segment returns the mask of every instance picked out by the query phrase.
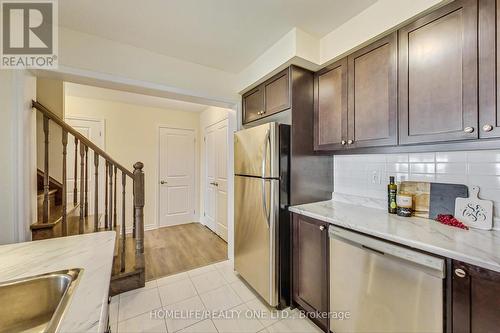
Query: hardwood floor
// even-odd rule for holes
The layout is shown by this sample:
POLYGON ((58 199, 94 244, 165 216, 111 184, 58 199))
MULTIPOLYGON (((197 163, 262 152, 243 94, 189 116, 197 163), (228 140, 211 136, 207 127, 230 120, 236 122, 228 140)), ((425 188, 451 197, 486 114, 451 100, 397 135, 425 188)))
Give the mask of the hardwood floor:
POLYGON ((198 223, 187 224, 162 228, 145 232, 145 249, 146 271, 146 280, 151 280, 185 271, 227 259, 227 243, 209 229, 203 225, 198 223))

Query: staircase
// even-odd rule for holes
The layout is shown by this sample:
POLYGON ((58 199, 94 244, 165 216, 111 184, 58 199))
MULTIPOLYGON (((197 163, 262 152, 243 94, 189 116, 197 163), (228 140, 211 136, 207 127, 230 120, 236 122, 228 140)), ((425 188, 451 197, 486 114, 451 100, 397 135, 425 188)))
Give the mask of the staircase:
POLYGON ((104 231, 113 231, 117 233, 110 289, 110 296, 145 286, 144 233, 144 178, 143 165, 140 161, 134 164, 133 171, 129 171, 96 145, 40 103, 33 101, 31 106, 42 114, 44 138, 44 170, 37 170, 37 187, 38 220, 30 226, 33 240, 37 240, 104 231), (61 144, 63 148, 62 157, 62 183, 49 176, 49 125, 51 121, 62 129, 61 144), (74 157, 74 165, 70 166, 73 171, 73 187, 68 189, 67 178, 68 139, 74 139, 74 157), (133 232, 126 235, 127 213, 127 194, 132 197, 133 211, 131 224, 133 232), (99 165, 102 161, 105 167, 104 182, 104 192, 99 185, 99 165), (89 212, 89 185, 93 190, 93 212, 89 212), (89 159, 93 151, 93 166, 89 166, 89 159), (104 198, 104 207, 99 207, 100 198, 104 198), (133 189, 127 193, 127 180, 133 189), (121 207, 117 207, 118 194, 120 195, 121 207), (72 193, 73 199, 68 203, 68 193, 72 193), (89 180, 93 174, 93 184, 89 184, 89 180))

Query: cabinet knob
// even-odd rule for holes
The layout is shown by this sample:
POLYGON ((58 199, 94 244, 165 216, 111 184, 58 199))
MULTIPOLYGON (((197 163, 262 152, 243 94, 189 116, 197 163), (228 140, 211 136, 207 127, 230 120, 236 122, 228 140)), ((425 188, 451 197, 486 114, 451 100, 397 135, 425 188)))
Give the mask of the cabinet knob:
POLYGON ((489 132, 493 130, 493 126, 489 124, 485 124, 484 126, 483 124, 482 130, 485 132, 489 132))
POLYGON ((325 230, 325 226, 322 225, 319 227, 320 231, 324 231, 325 230))
POLYGON ((162 180, 161 179, 160 184, 165 185, 163 184, 167 184, 167 181, 162 180))
POLYGON ((455 274, 455 275, 461 278, 464 278, 466 276, 466 272, 462 269, 458 268, 454 270, 455 274))
POLYGON ((350 145, 354 143, 354 140, 350 139, 347 141, 347 145, 348 144, 350 145))
POLYGON ((343 139, 341 142, 342 145, 345 145, 346 143, 345 139, 344 141, 343 139))
POLYGON ((472 133, 474 132, 474 128, 472 127, 465 127, 464 130, 465 133, 472 133))

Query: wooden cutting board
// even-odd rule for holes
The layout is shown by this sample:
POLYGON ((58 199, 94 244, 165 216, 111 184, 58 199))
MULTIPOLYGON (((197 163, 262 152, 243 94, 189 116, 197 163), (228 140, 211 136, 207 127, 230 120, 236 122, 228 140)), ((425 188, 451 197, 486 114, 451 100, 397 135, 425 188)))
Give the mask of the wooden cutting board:
POLYGON ((470 227, 485 230, 491 230, 493 225, 493 202, 488 200, 482 200, 478 198, 479 191, 479 187, 474 185, 471 189, 471 194, 469 198, 457 198, 455 208, 455 217, 462 222, 470 227))
POLYGON ((460 184, 432 183, 430 185, 430 197, 429 214, 429 218, 435 220, 439 214, 451 215, 455 215, 455 204, 456 198, 468 198, 468 186, 460 184))
POLYGON ((413 197, 413 208, 414 212, 413 215, 419 217, 428 218, 429 216, 430 193, 431 183, 427 182, 405 181, 400 183, 399 191, 400 193, 411 194, 413 197))

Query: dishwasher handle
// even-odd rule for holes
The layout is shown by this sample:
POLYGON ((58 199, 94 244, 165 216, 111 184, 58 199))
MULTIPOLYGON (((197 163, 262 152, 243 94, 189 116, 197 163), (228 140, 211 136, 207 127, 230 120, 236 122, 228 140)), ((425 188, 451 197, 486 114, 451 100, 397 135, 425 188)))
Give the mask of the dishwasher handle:
POLYGON ((429 255, 383 241, 354 232, 349 231, 335 226, 330 226, 329 231, 330 238, 341 240, 364 250, 367 250, 377 255, 388 256, 395 258, 413 265, 422 270, 422 269, 434 276, 444 279, 445 277, 445 261, 443 259, 429 255))

